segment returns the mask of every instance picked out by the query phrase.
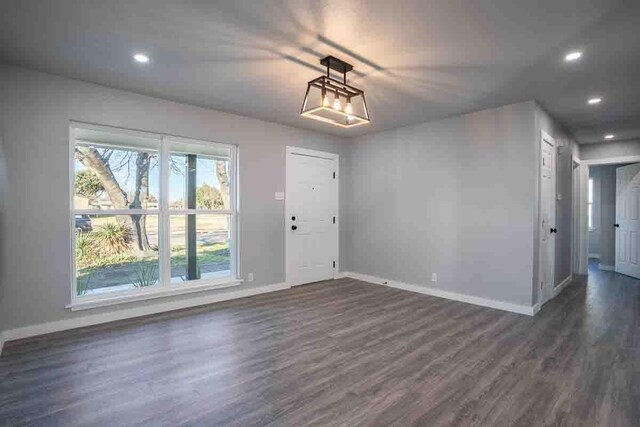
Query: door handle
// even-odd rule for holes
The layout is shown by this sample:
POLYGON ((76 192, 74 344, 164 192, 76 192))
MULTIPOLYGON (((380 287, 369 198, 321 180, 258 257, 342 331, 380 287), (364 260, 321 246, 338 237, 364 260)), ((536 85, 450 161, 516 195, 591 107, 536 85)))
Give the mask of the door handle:
POLYGON ((617 224, 614 224, 614 227, 619 228, 619 224, 615 223, 617 224))
POLYGON ((292 225, 291 228, 291 230, 295 230, 293 231, 297 230, 297 226, 296 225, 292 225))
POLYGON ((291 218, 292 221, 295 221, 296 219, 295 215, 294 217, 293 215, 291 218))
POLYGON ((557 229, 555 228, 551 228, 550 231, 550 233, 557 233, 557 229))

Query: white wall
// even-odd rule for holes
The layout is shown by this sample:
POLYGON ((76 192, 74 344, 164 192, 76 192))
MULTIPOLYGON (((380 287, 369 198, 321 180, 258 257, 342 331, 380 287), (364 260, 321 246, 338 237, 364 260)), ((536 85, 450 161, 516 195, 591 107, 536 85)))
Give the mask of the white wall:
POLYGON ((584 144, 580 146, 580 160, 599 160, 618 157, 631 156, 640 156, 640 140, 631 140, 629 141, 617 141, 589 144, 584 144))
MULTIPOLYGON (((0 125, 0 242, 5 241, 4 226, 6 218, 6 201, 8 184, 7 179, 6 160, 4 152, 2 127, 0 125)), ((0 272, 5 271, 6 269, 4 250, 4 245, 0 244, 0 272)), ((3 339, 2 332, 4 329, 5 322, 0 315, 0 354, 3 346, 3 339)), ((4 293, 4 281, 0 279, 0 307, 1 309, 4 293)))
POLYGON ((590 166, 590 178, 593 178, 594 191, 593 206, 593 224, 594 228, 589 232, 589 254, 599 254, 599 264, 610 267, 615 265, 615 229, 613 225, 615 221, 616 185, 616 169, 621 165, 599 165, 595 166, 590 166))
POLYGON ((590 256, 600 256, 600 207, 600 168, 596 167, 589 167, 589 178, 593 183, 592 216, 592 226, 589 230, 589 247, 588 252, 590 256))
POLYGON ((345 269, 358 273, 490 299, 528 306, 532 305, 534 234, 537 210, 536 194, 537 140, 534 136, 534 102, 527 102, 355 138, 352 150, 348 194, 345 269), (438 283, 430 282, 432 272, 438 274, 438 283))
POLYGON ((613 225, 615 221, 616 183, 616 173, 617 165, 608 165, 606 166, 599 166, 600 172, 600 184, 599 211, 600 215, 599 222, 599 253, 600 257, 599 264, 606 266, 615 266, 615 229, 613 225))
MULTIPOLYGON (((240 236, 241 254, 240 267, 243 274, 253 271, 256 281, 243 287, 284 282, 284 203, 274 200, 274 192, 284 190, 285 176, 285 145, 292 145, 338 153, 343 161, 347 161, 348 153, 343 139, 313 132, 153 98, 9 66, 0 66, 0 128, 3 135, 9 185, 6 200, 6 213, 0 228, 4 267, 0 273, 0 281, 5 289, 0 308, 0 324, 7 329, 84 316, 86 312, 70 312, 64 308, 69 302, 70 286, 69 219, 69 142, 68 127, 71 120, 163 133, 239 145, 239 160, 241 232, 240 236)), ((91 311, 92 315, 121 308, 111 307, 91 311)), ((128 308, 152 303, 127 303, 128 308)))
POLYGON ((600 252, 599 239, 599 229, 589 229, 589 257, 599 257, 600 252))

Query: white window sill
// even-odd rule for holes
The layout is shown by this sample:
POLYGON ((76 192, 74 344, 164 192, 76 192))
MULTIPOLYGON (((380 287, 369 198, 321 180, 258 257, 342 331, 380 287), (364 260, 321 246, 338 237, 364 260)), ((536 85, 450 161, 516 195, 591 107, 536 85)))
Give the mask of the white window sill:
POLYGON ((172 284, 168 286, 162 286, 158 285, 148 289, 139 289, 119 292, 112 294, 102 294, 98 296, 80 296, 75 298, 66 308, 72 311, 77 311, 126 303, 180 295, 211 290, 228 288, 238 286, 242 284, 244 280, 238 279, 234 279, 226 278, 221 280, 210 281, 193 284, 172 284))

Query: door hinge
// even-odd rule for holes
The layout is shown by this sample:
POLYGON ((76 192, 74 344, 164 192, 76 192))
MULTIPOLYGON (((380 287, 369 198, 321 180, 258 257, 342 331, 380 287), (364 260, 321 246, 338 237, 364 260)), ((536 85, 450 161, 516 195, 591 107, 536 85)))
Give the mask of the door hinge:
POLYGON ((336 266, 336 262, 334 261, 333 261, 333 266, 334 270, 336 266))
POLYGON ((333 224, 337 223, 336 222, 336 218, 337 217, 333 216, 333 224))
POLYGON ((334 171, 333 173, 333 179, 337 178, 336 177, 336 173, 334 171))

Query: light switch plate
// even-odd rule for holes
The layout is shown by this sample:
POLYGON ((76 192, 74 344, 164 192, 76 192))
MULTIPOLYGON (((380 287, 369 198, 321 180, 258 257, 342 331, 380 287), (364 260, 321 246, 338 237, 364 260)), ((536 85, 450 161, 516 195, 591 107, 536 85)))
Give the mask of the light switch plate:
POLYGON ((275 200, 279 200, 280 201, 285 199, 285 193, 283 192, 275 192, 275 200))

